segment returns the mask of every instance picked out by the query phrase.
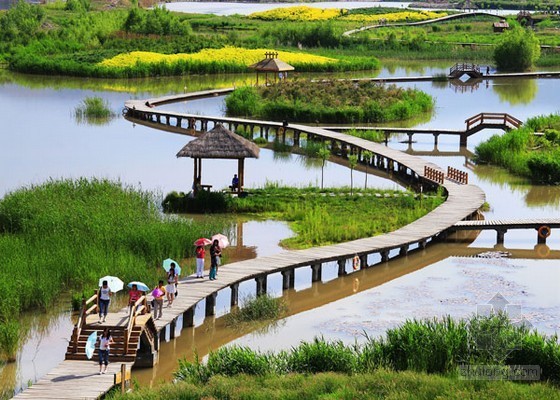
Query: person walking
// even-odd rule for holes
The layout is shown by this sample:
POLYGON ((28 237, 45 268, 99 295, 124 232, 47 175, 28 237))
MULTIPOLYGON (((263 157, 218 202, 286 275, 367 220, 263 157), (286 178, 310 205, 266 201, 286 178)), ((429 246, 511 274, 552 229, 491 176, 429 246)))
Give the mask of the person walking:
POLYGON ((166 291, 168 303, 168 307, 172 307, 171 306, 174 300, 176 291, 176 286, 178 282, 178 277, 173 266, 171 266, 167 274, 167 282, 166 291))
POLYGON ((195 251, 196 255, 196 277, 199 278, 204 278, 204 266, 205 250, 203 246, 197 246, 195 251))
POLYGON ((221 249, 219 245, 219 242, 216 238, 210 248, 211 262, 211 267, 209 277, 210 280, 214 280, 216 279, 217 271, 220 261, 221 253, 221 249))
POLYGON ((162 317, 163 304, 163 300, 166 293, 166 288, 162 285, 164 284, 163 280, 159 280, 158 285, 159 286, 156 286, 152 292, 152 295, 154 299, 154 319, 158 319, 162 317))
POLYGON ((105 322, 112 294, 111 290, 108 285, 108 281, 104 280, 101 287, 99 289, 98 294, 99 316, 99 323, 105 322))
POLYGON ((107 372, 109 356, 110 347, 114 342, 111 335, 109 328, 105 328, 102 334, 99 339, 99 374, 104 374, 107 372))
POLYGON ((129 292, 129 303, 130 311, 132 311, 136 302, 142 295, 142 293, 138 288, 136 284, 133 284, 129 292))

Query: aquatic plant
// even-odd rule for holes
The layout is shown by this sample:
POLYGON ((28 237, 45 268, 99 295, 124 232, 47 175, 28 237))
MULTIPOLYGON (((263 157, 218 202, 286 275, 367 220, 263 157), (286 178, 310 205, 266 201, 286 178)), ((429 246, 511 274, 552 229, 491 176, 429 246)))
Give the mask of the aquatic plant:
POLYGON ((241 323, 254 322, 258 322, 274 320, 281 317, 286 312, 287 306, 282 298, 274 298, 267 294, 266 294, 254 297, 250 296, 243 299, 241 307, 232 309, 230 313, 226 314, 224 318, 227 326, 233 327, 237 326, 241 323))
POLYGON ((80 105, 76 107, 74 113, 75 117, 78 122, 86 122, 94 124, 100 124, 105 123, 116 116, 116 113, 111 109, 108 101, 97 96, 92 97, 87 97, 82 101, 80 105))

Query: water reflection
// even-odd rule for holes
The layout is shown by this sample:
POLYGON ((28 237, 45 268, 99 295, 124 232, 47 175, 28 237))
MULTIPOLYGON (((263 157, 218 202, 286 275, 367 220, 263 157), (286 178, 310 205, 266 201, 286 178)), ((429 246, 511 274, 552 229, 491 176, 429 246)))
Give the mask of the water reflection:
POLYGON ((508 103, 511 105, 520 105, 529 104, 536 98, 538 91, 538 79, 528 79, 501 79, 493 81, 492 86, 493 91, 497 94, 502 103, 508 103))

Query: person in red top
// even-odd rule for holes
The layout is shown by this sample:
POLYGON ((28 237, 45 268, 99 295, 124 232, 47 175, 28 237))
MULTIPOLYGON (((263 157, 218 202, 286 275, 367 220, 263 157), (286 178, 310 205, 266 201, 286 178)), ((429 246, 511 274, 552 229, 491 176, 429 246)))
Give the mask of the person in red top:
POLYGON ((138 290, 138 288, 136 284, 133 284, 130 291, 129 292, 129 305, 131 310, 132 310, 136 301, 142 296, 142 292, 138 290))
POLYGON ((196 255, 196 277, 199 278, 204 278, 204 266, 205 250, 203 246, 197 246, 195 251, 196 255))

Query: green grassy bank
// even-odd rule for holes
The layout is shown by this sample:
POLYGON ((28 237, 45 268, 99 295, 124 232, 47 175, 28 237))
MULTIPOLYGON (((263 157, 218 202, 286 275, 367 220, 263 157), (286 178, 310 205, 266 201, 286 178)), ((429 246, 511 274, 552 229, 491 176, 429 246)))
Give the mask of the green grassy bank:
POLYGON ((494 135, 489 140, 478 145, 475 150, 476 159, 477 163, 488 163, 500 166, 517 175, 529 178, 532 182, 544 184, 555 185, 560 183, 560 115, 553 114, 546 116, 540 116, 528 119, 521 128, 508 132, 502 135, 494 135))
POLYGON ((125 283, 134 280, 144 281, 148 285, 154 284, 165 274, 160 263, 166 258, 180 259, 192 255, 194 239, 222 231, 225 224, 196 224, 184 219, 162 216, 157 204, 157 195, 105 180, 79 180, 50 181, 41 185, 22 188, 6 195, 0 201, 0 290, 7 300, 0 302, 0 355, 4 359, 12 359, 24 334, 17 322, 19 313, 27 310, 48 308, 62 293, 75 292, 79 293, 86 288, 89 294, 97 287, 99 278, 105 275, 119 276, 125 283))
MULTIPOLYGON (((290 350, 277 353, 263 353, 239 346, 223 347, 209 354, 206 362, 181 360, 175 375, 176 383, 163 385, 155 389, 141 388, 125 398, 158 399, 167 397, 190 399, 215 398, 244 399, 320 399, 337 399, 406 398, 423 399, 444 398, 463 399, 560 398, 560 345, 556 336, 548 337, 514 324, 502 313, 490 317, 474 316, 460 321, 447 317, 437 320, 410 320, 396 328, 390 329, 383 338, 366 337, 365 344, 346 345, 339 341, 330 342, 318 337, 312 342, 303 342, 290 350), (517 383, 505 380, 494 381, 469 379, 463 372, 467 366, 473 367, 479 365, 489 365, 501 372, 509 371, 509 366, 524 365, 540 366, 540 375, 532 381, 517 383)), ((116 394, 113 398, 124 398, 116 394)))

